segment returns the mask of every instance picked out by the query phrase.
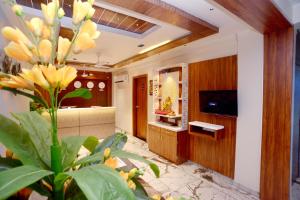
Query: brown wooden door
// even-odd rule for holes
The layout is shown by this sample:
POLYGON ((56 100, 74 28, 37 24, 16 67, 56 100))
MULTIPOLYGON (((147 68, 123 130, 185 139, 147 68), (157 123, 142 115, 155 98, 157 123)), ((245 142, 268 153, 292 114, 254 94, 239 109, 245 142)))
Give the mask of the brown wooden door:
POLYGON ((144 140, 146 140, 147 136, 147 76, 145 75, 146 76, 142 76, 134 78, 133 87, 133 116, 133 127, 134 135, 144 140))

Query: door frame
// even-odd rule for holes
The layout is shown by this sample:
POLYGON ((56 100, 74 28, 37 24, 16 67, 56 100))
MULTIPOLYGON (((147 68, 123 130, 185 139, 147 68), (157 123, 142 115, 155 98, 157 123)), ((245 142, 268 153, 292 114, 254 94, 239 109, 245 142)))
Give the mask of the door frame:
MULTIPOLYGON (((138 137, 137 134, 137 110, 135 109, 137 93, 136 92, 136 86, 137 88, 136 80, 140 78, 146 78, 146 97, 147 95, 146 102, 146 124, 148 124, 148 74, 141 74, 143 75, 134 76, 132 80, 133 80, 132 91, 132 124, 133 136, 138 137)), ((139 139, 146 140, 147 140, 148 133, 148 129, 147 128, 146 137, 145 139, 141 138, 139 139)))

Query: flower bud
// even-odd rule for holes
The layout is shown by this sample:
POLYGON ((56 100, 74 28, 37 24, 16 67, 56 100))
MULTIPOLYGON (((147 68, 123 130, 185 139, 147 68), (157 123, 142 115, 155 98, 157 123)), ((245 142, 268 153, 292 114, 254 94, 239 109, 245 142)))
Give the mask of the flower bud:
POLYGON ((88 0, 88 2, 91 6, 92 5, 94 4, 94 0, 88 0))
POLYGON ((91 19, 93 16, 95 12, 95 9, 91 7, 88 11, 87 16, 86 14, 86 19, 91 19))
POLYGON ((110 156, 111 150, 110 148, 106 148, 104 151, 104 157, 107 158, 110 156))
POLYGON ((63 9, 61 8, 59 8, 58 13, 58 18, 61 19, 64 15, 65 17, 65 13, 63 9))
POLYGON ((22 16, 23 14, 23 10, 22 6, 21 6, 17 4, 16 4, 12 7, 12 11, 18 16, 22 16))
POLYGON ((134 168, 130 170, 129 173, 129 177, 130 179, 134 177, 138 171, 138 169, 136 168, 134 168))

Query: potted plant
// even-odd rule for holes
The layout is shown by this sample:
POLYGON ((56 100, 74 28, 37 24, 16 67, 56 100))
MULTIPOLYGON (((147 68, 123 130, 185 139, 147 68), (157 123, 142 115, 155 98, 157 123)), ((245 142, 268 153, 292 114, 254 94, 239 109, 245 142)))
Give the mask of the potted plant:
POLYGON ((84 199, 99 200, 122 199, 126 200, 135 199, 150 199, 137 178, 142 174, 142 170, 134 168, 125 171, 117 167, 117 157, 123 159, 135 159, 147 163, 158 178, 159 170, 155 164, 137 155, 121 150, 128 139, 124 133, 117 133, 100 143, 97 138, 77 136, 59 139, 57 132, 57 111, 61 102, 65 99, 79 97, 88 99, 92 97, 88 89, 77 89, 65 95, 59 103, 58 94, 64 89, 76 78, 77 70, 73 67, 65 65, 66 60, 71 52, 77 54, 91 48, 95 47, 95 41, 100 34, 95 23, 90 20, 94 13, 93 0, 86 2, 79 0, 74 0, 73 11, 73 29, 74 35, 72 40, 58 36, 60 24, 60 20, 65 14, 58 1, 49 2, 46 6, 42 2, 41 6, 44 19, 36 17, 26 21, 22 7, 13 0, 6 1, 28 30, 24 33, 17 28, 5 27, 1 30, 3 35, 10 42, 4 49, 6 55, 16 60, 29 63, 32 67, 31 69, 24 69, 17 75, 0 73, 0 89, 30 98, 44 107, 50 115, 51 124, 37 112, 12 113, 14 120, 0 115, 0 141, 5 147, 13 152, 14 157, 0 157, 0 199, 8 198, 24 188, 29 188, 50 199, 58 200, 67 199, 84 199), (89 154, 78 159, 78 152, 83 146, 88 150, 89 154), (45 90, 51 101, 46 101, 40 91, 45 90))

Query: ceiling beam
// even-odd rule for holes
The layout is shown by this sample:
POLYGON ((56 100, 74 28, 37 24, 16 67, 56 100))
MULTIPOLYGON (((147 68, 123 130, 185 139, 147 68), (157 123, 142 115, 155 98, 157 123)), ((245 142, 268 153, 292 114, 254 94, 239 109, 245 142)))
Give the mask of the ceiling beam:
POLYGON ((128 1, 120 0, 101 0, 104 2, 130 10, 147 16, 173 25, 190 31, 190 34, 187 35, 178 39, 176 39, 162 46, 156 48, 147 52, 133 56, 129 58, 119 62, 112 66, 116 68, 122 67, 141 60, 146 58, 160 53, 183 45, 191 42, 211 35, 219 32, 219 28, 212 25, 207 22, 196 17, 164 2, 159 0, 132 0, 128 1))
POLYGON ((242 19, 258 31, 263 34, 268 33, 279 30, 288 28, 292 25, 290 23, 271 1, 272 0, 233 0, 214 0, 214 1, 237 16, 242 19))

